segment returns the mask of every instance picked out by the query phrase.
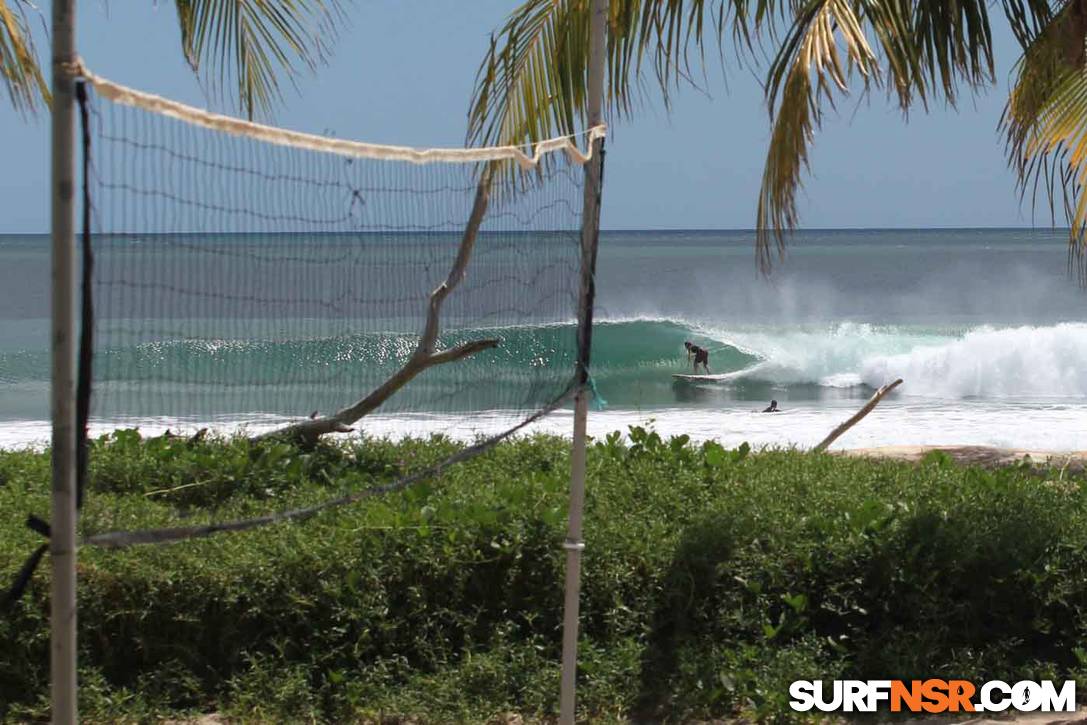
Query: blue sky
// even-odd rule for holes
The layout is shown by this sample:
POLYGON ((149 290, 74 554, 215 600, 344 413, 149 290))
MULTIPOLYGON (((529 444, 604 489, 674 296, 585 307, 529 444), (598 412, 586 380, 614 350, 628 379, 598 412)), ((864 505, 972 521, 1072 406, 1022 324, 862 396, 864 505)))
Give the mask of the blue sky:
MULTIPOLYGON (((1030 226, 1031 210, 1020 204, 996 129, 1015 48, 1007 29, 997 25, 998 87, 979 97, 963 99, 958 112, 938 107, 927 115, 915 110, 908 124, 882 93, 862 103, 849 98, 818 134, 810 175, 799 202, 804 227, 1030 226)), ((272 121, 283 126, 369 141, 424 146, 462 144, 467 106, 476 68, 491 32, 515 3, 491 0, 356 0, 329 65, 299 80, 297 92, 289 87, 272 121)), ((726 58, 727 85, 713 56, 705 90, 684 89, 668 115, 651 95, 636 116, 613 125, 610 134, 603 225, 607 228, 749 228, 753 225, 756 196, 769 130, 757 74, 726 58)), ((172 2, 80 0, 78 44, 89 67, 113 80, 201 106, 224 107, 203 92, 182 61, 172 2)), ((23 119, 3 102, 0 106, 0 169, 0 233, 38 232, 47 230, 47 117, 23 119)))

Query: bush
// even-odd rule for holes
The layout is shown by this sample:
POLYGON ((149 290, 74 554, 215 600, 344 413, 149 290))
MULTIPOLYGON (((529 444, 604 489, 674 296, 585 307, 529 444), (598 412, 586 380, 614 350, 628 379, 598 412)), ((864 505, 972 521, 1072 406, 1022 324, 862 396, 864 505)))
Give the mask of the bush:
MULTIPOLYGON (((1012 679, 1076 676, 1085 669, 1079 644, 1087 632, 1087 518, 1081 479, 1019 467, 996 471, 957 467, 937 457, 917 466, 787 451, 731 451, 634 427, 627 444, 615 433, 590 447, 583 581, 579 705, 587 717, 676 719, 741 715, 788 720, 787 689, 792 679, 954 677, 1012 679)), ((337 721, 404 715, 432 722, 485 721, 513 711, 535 718, 554 715, 557 699, 569 443, 557 438, 535 437, 510 442, 406 491, 325 513, 308 521, 172 545, 111 552, 85 548, 80 554, 79 581, 83 712, 89 720, 110 721, 215 711, 261 720, 315 719, 337 721)), ((94 443, 82 532, 227 519, 295 507, 392 479, 447 456, 457 445, 443 438, 394 442, 368 439, 303 451, 281 444, 143 438, 121 430, 94 443)), ((0 714, 7 718, 42 717, 48 705, 48 571, 44 565, 25 596, 0 622, 0 714)), ((21 523, 28 512, 48 512, 48 455, 0 451, 0 567, 13 573, 40 539, 21 523)))

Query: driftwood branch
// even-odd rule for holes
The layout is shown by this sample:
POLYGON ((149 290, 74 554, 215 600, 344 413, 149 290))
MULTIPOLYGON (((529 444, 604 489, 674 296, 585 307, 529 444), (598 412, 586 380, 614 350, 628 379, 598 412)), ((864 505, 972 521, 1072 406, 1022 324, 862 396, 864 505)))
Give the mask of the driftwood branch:
POLYGON ((813 452, 822 452, 838 438, 863 418, 878 404, 885 395, 902 383, 903 379, 897 379, 893 382, 879 388, 867 403, 855 414, 832 431, 824 440, 814 447, 813 452))
POLYGON ((441 310, 445 300, 465 277, 476 239, 488 206, 491 188, 492 168, 489 164, 481 175, 470 216, 466 225, 456 256, 445 281, 432 291, 428 301, 426 318, 421 336, 413 353, 399 370, 359 401, 331 415, 313 417, 261 435, 255 439, 278 438, 293 439, 305 444, 313 444, 320 436, 330 433, 353 431, 350 425, 378 408, 415 377, 430 367, 461 360, 484 350, 496 347, 500 342, 495 339, 476 340, 447 350, 437 351, 441 310))

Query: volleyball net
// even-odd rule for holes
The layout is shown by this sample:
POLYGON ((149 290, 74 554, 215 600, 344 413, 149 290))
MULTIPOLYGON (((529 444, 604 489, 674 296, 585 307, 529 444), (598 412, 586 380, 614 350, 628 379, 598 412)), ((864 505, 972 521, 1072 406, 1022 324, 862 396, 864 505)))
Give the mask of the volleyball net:
POLYGON ((366 399, 419 357, 420 342, 432 356, 408 382, 367 407, 362 429, 381 435, 426 431, 466 436, 495 433, 552 403, 570 387, 576 354, 583 155, 571 139, 555 139, 532 148, 420 149, 374 145, 293 132, 215 115, 134 91, 84 72, 87 99, 94 336, 91 427, 215 427, 269 430, 301 418, 331 416, 366 399))
MULTIPOLYGON (((582 382, 577 327, 581 279, 583 168, 604 127, 522 148, 429 149, 365 143, 283 129, 212 113, 122 86, 79 68, 82 314, 76 423, 80 431, 78 492, 82 502, 91 437, 134 427, 146 435, 203 435, 203 430, 312 445, 325 434, 354 432, 376 437, 445 435, 465 442, 447 459, 365 490, 349 491, 310 506, 246 518, 151 530, 83 532, 82 544, 109 547, 169 542, 304 518, 440 474, 445 467, 475 456, 569 402, 582 382)), ((41 547, 17 576, 13 596, 21 592, 45 550, 41 547)), ((48 525, 32 514, 27 525, 48 537, 48 525)))

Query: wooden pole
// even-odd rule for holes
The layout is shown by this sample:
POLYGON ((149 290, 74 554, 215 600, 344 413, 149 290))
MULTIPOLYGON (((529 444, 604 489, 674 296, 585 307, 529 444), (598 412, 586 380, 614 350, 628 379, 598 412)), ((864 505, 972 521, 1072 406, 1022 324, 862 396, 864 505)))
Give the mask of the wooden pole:
POLYGON ((52 21, 51 197, 51 332, 52 496, 50 549, 52 569, 51 592, 51 698, 53 723, 74 724, 77 720, 76 638, 76 523, 75 318, 75 264, 74 211, 75 187, 74 122, 75 0, 52 0, 52 21))
MULTIPOLYGON (((592 158, 585 166, 584 198, 581 235, 581 277, 579 301, 578 338, 579 353, 577 376, 578 389, 575 399, 574 424, 571 457, 571 484, 567 538, 563 545, 566 551, 566 565, 560 709, 560 724, 570 725, 574 724, 576 709, 576 686, 581 556, 583 549, 582 530, 586 469, 586 435, 589 392, 586 387, 588 383, 595 289, 594 280, 598 241, 603 160, 603 138, 594 142, 592 158)), ((593 0, 590 23, 590 50, 587 92, 587 115, 588 129, 602 122, 606 27, 608 0, 593 0)))
POLYGON ((879 388, 866 404, 855 414, 832 431, 826 438, 813 448, 813 452, 818 453, 823 451, 838 438, 870 412, 882 399, 888 393, 902 383, 903 379, 896 380, 879 388))

